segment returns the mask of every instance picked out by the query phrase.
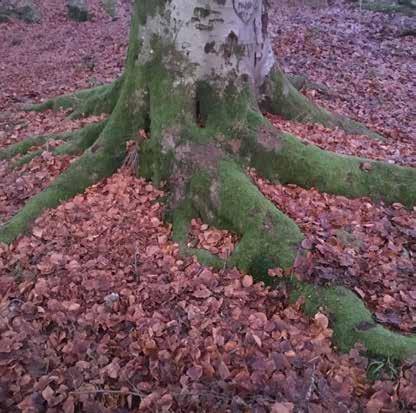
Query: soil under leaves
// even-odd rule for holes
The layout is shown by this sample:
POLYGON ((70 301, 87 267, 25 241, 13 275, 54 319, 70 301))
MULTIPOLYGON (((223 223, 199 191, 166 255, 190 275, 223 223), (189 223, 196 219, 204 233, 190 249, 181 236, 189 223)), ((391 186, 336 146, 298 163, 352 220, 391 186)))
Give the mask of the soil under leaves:
MULTIPOLYGON (((410 411, 415 408, 416 365, 409 363, 400 368, 388 364, 379 381, 370 382, 365 370, 376 370, 383 363, 365 359, 358 348, 343 356, 331 348, 329 319, 321 312, 312 321, 302 315, 299 303, 289 306, 285 289, 270 291, 237 270, 212 271, 190 258, 182 258, 171 238, 171 229, 163 220, 162 191, 123 170, 37 220, 30 235, 21 238, 10 247, 0 246, 0 410, 34 412, 87 412, 144 411, 230 411, 285 412, 410 411)), ((328 107, 356 117, 386 134, 386 142, 377 142, 312 125, 303 125, 271 117, 276 125, 326 149, 416 167, 414 112, 409 103, 414 96, 414 38, 395 38, 397 20, 369 12, 358 13, 348 7, 336 5, 320 11, 292 7, 270 20, 277 36, 276 48, 288 69, 304 74, 315 81, 328 83, 334 93, 327 97, 313 91, 305 92, 328 107), (371 75, 370 67, 377 67, 377 75, 371 75), (353 56, 355 65, 348 64, 348 56, 353 56)), ((299 277, 319 283, 333 282, 348 285, 369 304, 379 321, 406 332, 416 332, 415 242, 416 213, 397 204, 389 207, 364 199, 350 200, 292 186, 272 185, 251 174, 264 194, 299 224, 307 237, 302 245, 309 259, 295 263, 299 277)), ((95 14, 94 21, 78 24, 66 20, 64 7, 42 1, 43 24, 31 26, 16 22, 0 25, 0 53, 9 57, 0 63, 0 148, 31 135, 71 130, 93 119, 73 122, 65 119, 65 113, 32 114, 19 111, 21 104, 110 80, 120 74, 127 39, 128 5, 119 1, 119 19, 111 22, 96 0, 89 2, 95 14)), ((43 154, 22 168, 11 171, 11 162, 0 162, 0 224, 17 211, 29 197, 42 189, 72 161, 70 157, 54 157, 46 144, 43 154)), ((207 249, 226 258, 237 241, 236 235, 210 227, 195 219, 189 241, 190 245, 207 249)))

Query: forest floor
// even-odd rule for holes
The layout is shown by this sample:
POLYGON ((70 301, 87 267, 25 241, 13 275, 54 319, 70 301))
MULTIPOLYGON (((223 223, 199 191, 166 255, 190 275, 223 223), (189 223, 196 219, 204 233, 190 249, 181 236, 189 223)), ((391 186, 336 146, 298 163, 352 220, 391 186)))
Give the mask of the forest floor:
MULTIPOLYGON (((407 412, 416 410, 416 366, 412 361, 399 367, 387 360, 367 360, 360 347, 342 355, 331 344, 331 326, 325 313, 308 320, 300 310, 300 303, 289 305, 285 289, 270 290, 235 270, 212 271, 193 259, 180 257, 178 246, 171 241, 171 227, 163 221, 163 192, 124 169, 54 210, 45 212, 35 223, 30 234, 22 237, 9 247, 0 244, 0 412, 129 412, 140 407, 143 411, 324 412, 407 412)), ((276 9, 270 21, 276 51, 284 68, 327 86, 329 92, 305 91, 311 98, 330 109, 362 121, 387 137, 381 142, 269 116, 275 125, 325 149, 416 167, 416 37, 397 37, 404 25, 416 23, 401 16, 360 11, 346 4, 317 9, 298 4, 276 9)), ((416 333, 416 210, 410 211, 399 204, 389 206, 366 199, 351 200, 289 185, 273 185, 252 173, 253 179, 268 198, 298 223, 308 238, 302 245, 308 252, 308 265, 298 275, 313 282, 345 284, 365 300, 379 322, 405 333, 416 333)), ((52 0, 41 1, 43 20, 38 26, 16 22, 0 24, 0 77, 0 149, 29 136, 72 130, 98 118, 69 121, 63 112, 28 113, 21 110, 24 104, 110 81, 121 73, 127 44, 129 11, 127 1, 119 1, 119 19, 111 20, 96 1, 88 1, 95 17, 82 25, 67 20, 64 6, 52 0)), ((74 160, 51 154, 49 142, 41 155, 19 169, 12 169, 12 161, 0 161, 0 224, 10 218, 29 198, 45 187, 74 160)), ((189 242, 226 258, 236 243, 236 235, 209 227, 195 219, 189 242)))

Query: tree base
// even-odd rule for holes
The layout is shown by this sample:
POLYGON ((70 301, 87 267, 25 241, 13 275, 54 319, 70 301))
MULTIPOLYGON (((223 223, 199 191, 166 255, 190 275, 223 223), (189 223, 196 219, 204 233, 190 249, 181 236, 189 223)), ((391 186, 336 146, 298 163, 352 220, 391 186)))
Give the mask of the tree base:
MULTIPOLYGON (((224 81, 219 87, 204 81, 192 82, 177 75, 186 69, 186 61, 175 60, 175 69, 164 67, 165 47, 157 42, 153 45, 156 57, 145 65, 137 65, 137 44, 130 47, 126 75, 112 85, 52 100, 37 108, 73 107, 75 115, 109 111, 111 115, 107 121, 87 127, 79 132, 64 136, 67 142, 56 151, 63 153, 84 153, 54 183, 27 203, 18 214, 0 228, 0 242, 11 243, 19 235, 29 229, 30 225, 45 209, 54 207, 114 172, 122 163, 126 155, 126 142, 141 135, 139 169, 141 174, 157 184, 166 181, 170 191, 168 206, 173 222, 175 239, 185 253, 195 254, 207 264, 215 266, 235 266, 254 275, 257 280, 268 281, 267 270, 278 266, 290 272, 303 237, 297 225, 264 197, 245 173, 245 167, 254 167, 265 177, 284 183, 294 183, 306 187, 316 187, 322 191, 349 196, 368 196, 388 202, 400 202, 410 207, 416 203, 416 170, 327 152, 301 142, 297 137, 278 133, 259 111, 252 86, 244 77, 224 81), (225 263, 204 252, 186 249, 186 241, 190 222, 193 217, 201 217, 209 224, 234 231, 242 238, 231 257, 225 263)), ((334 328, 341 349, 346 350, 357 341, 363 341, 370 352, 402 359, 415 353, 414 338, 405 338, 370 323, 371 315, 357 298, 341 289, 324 289, 296 283, 295 293, 305 295, 308 312, 323 304, 333 316, 334 328), (388 338, 392 344, 384 347, 379 343, 388 338)), ((277 72, 268 84, 278 91, 276 98, 269 99, 273 108, 291 117, 301 114, 334 126, 345 125, 358 131, 356 123, 348 123, 309 103, 277 72)), ((4 158, 28 151, 28 145, 44 143, 48 138, 39 137, 26 144, 21 144, 2 152, 4 158)))

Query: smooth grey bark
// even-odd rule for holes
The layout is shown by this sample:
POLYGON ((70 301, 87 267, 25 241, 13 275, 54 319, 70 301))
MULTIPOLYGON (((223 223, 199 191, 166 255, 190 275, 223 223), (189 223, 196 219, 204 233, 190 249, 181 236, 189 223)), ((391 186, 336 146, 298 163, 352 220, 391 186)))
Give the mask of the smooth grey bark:
POLYGON ((153 59, 153 50, 152 43, 156 37, 164 44, 172 44, 181 55, 186 57, 190 69, 186 74, 185 82, 195 82, 201 80, 207 80, 211 82, 244 76, 251 80, 257 91, 276 63, 268 35, 266 0, 181 0, 179 1, 165 1, 163 6, 156 11, 155 6, 148 3, 136 4, 139 9, 141 23, 138 30, 138 39, 142 45, 140 56, 140 63, 144 64, 153 59))

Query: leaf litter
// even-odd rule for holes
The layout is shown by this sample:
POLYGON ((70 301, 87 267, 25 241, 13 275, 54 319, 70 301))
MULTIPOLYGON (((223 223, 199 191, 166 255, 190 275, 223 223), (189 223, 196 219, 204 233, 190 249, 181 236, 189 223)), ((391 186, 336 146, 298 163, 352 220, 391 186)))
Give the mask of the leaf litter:
MULTIPOLYGON (((321 311, 312 321, 301 314, 301 302, 289 306, 285 289, 270 291, 250 277, 235 270, 212 271, 190 258, 180 257, 178 246, 171 241, 171 228, 163 222, 162 191, 123 170, 37 220, 30 236, 21 237, 12 247, 0 246, 0 408, 6 411, 40 412, 109 411, 247 411, 284 413, 298 411, 410 411, 415 408, 416 366, 410 362, 401 368, 397 378, 369 382, 365 375, 368 364, 359 347, 344 356, 331 347, 329 318, 321 311)), ((389 139, 381 144, 320 127, 273 119, 274 124, 326 149, 414 166, 413 121, 407 103, 411 100, 413 39, 395 39, 394 20, 375 13, 359 13, 338 4, 314 14, 306 7, 279 14, 281 21, 272 20, 277 43, 276 47, 286 67, 296 73, 305 72, 315 80, 330 85, 336 98, 305 90, 310 97, 329 108, 351 115, 384 133, 389 139), (372 56, 353 66, 344 60, 359 53, 364 43, 372 56), (377 65, 378 85, 365 66, 377 65), (332 74, 341 66, 346 74, 336 80, 332 74), (278 33, 283 24, 289 30, 278 33)), ((380 321, 403 331, 415 331, 414 257, 415 215, 398 204, 388 207, 365 199, 349 200, 291 186, 273 185, 254 176, 262 192, 299 224, 308 237, 301 246, 310 252, 311 260, 301 276, 317 283, 337 282, 349 286, 369 304, 380 321)), ((65 113, 32 114, 19 112, 20 104, 110 81, 121 72, 127 39, 128 5, 119 1, 122 11, 118 21, 104 24, 98 2, 93 0, 94 20, 79 26, 67 21, 62 6, 43 1, 45 21, 37 27, 15 22, 0 26, 0 48, 10 57, 0 63, 1 105, 1 147, 30 135, 75 130, 81 123, 64 120, 65 113), (58 49, 65 48, 69 53, 49 52, 44 45, 53 38, 58 49), (31 70, 19 75, 31 57, 31 70), (87 57, 94 65, 83 63, 87 57)), ((0 165, 1 183, 0 212, 3 221, 69 165, 70 157, 55 157, 48 151, 19 170, 10 173, 7 162, 0 165)), ((235 235, 193 221, 190 242, 226 258, 237 241, 235 235)))
POLYGON ((336 353, 330 343, 331 332, 327 316, 321 312, 311 321, 301 314, 300 303, 288 306, 286 291, 282 289, 270 291, 247 275, 228 268, 217 272, 203 266, 193 259, 180 257, 178 246, 171 241, 171 227, 163 223, 162 192, 146 182, 121 171, 54 210, 48 211, 36 221, 31 236, 22 237, 10 247, 0 246, 1 293, 0 386, 2 408, 8 411, 61 411, 114 411, 115 407, 133 410, 140 406, 142 411, 210 411, 214 410, 291 412, 308 407, 309 411, 355 411, 382 398, 384 408, 398 406, 398 399, 412 402, 413 393, 408 391, 408 399, 402 399, 415 376, 408 372, 399 390, 387 382, 371 384, 366 380, 367 361, 357 349, 346 355, 336 353))

